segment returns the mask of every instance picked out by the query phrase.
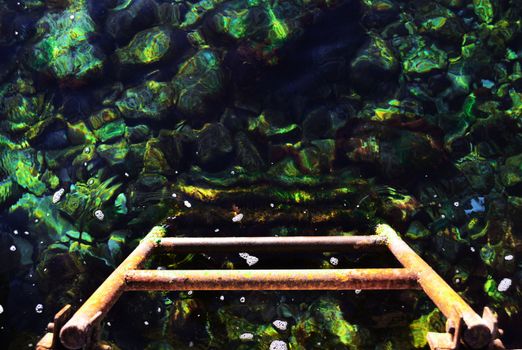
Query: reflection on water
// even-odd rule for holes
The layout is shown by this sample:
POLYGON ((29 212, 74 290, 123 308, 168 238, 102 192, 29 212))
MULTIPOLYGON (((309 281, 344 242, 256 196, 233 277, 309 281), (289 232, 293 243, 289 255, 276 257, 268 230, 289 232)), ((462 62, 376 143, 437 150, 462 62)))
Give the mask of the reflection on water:
MULTIPOLYGON (((522 90, 522 7, 519 1, 469 0, 406 1, 402 0, 5 0, 0 2, 0 337, 8 350, 32 348, 53 316, 64 304, 80 305, 155 224, 168 224, 170 236, 223 236, 368 234, 379 223, 388 222, 479 312, 486 304, 497 311, 507 346, 522 347, 516 327, 521 323, 522 142, 521 136, 522 90)), ((444 318, 425 296, 416 292, 356 291, 328 292, 231 292, 129 293, 119 301, 104 324, 102 335, 120 349, 395 349, 426 348, 426 329, 444 329, 444 318)), ((238 269, 397 266, 386 254, 264 254, 245 252, 207 254, 169 255, 153 260, 156 268, 238 269)))

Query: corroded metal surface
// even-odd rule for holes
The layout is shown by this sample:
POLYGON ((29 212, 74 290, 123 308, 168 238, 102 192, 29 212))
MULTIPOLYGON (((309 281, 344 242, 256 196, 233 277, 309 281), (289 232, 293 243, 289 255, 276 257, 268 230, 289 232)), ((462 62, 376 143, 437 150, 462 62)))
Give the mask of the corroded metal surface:
POLYGON ((157 291, 166 290, 178 291, 183 290, 354 290, 359 289, 376 290, 413 289, 418 288, 416 275, 408 270, 401 268, 395 269, 326 269, 294 270, 139 270, 129 271, 126 276, 127 290, 157 291))
POLYGON ((376 230, 376 233, 383 236, 387 239, 389 249, 404 267, 417 273, 419 283, 424 291, 447 318, 456 322, 459 318, 463 319, 465 326, 462 336, 465 343, 473 349, 481 349, 488 345, 492 340, 492 331, 485 322, 440 276, 406 244, 390 226, 386 225, 379 225, 376 230))
POLYGON ((71 305, 66 305, 56 314, 52 322, 48 324, 47 328, 47 332, 43 338, 38 342, 36 346, 36 350, 53 350, 64 349, 61 345, 59 337, 59 333, 63 326, 67 321, 70 317, 72 313, 72 309, 71 305))
POLYGON ((376 236, 293 236, 289 237, 171 237, 163 238, 158 244, 160 248, 174 252, 208 252, 210 246, 213 252, 222 251, 237 251, 241 250, 250 251, 266 251, 277 252, 290 251, 294 252, 299 251, 335 251, 356 250, 361 249, 366 251, 372 248, 386 247, 386 241, 384 237, 376 236))
POLYGON ((155 227, 119 267, 105 281, 60 330, 60 322, 40 341, 38 349, 59 349, 56 342, 59 330, 62 344, 69 349, 96 349, 99 344, 98 338, 101 321, 123 292, 134 290, 152 291, 175 290, 328 290, 370 289, 379 290, 422 288, 447 318, 446 333, 430 333, 428 338, 431 349, 455 349, 462 345, 474 349, 488 347, 492 349, 504 349, 502 342, 497 337, 499 332, 494 314, 486 308, 483 317, 479 316, 446 282, 404 242, 389 225, 379 225, 376 230, 377 235, 367 236, 308 236, 286 237, 231 237, 165 238, 166 230, 162 227, 155 227), (173 252, 236 251, 343 251, 348 249, 365 250, 386 246, 405 268, 285 270, 139 270, 143 263, 155 250, 173 252))
POLYGON ((138 268, 150 255, 155 245, 155 241, 165 235, 165 229, 161 227, 155 227, 141 242, 138 246, 118 267, 80 308, 65 325, 60 332, 60 337, 63 345, 70 349, 79 349, 87 343, 91 341, 90 337, 95 327, 119 298, 124 291, 125 283, 125 275, 127 271, 138 268))

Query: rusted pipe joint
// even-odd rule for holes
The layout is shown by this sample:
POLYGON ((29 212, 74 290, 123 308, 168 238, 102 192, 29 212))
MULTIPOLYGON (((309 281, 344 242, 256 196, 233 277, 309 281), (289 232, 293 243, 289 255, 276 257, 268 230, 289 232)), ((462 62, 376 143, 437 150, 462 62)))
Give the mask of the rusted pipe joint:
POLYGON ((68 349, 81 349, 84 345, 88 343, 92 331, 92 327, 88 322, 80 323, 78 319, 74 324, 64 326, 60 333, 60 338, 63 345, 68 349))

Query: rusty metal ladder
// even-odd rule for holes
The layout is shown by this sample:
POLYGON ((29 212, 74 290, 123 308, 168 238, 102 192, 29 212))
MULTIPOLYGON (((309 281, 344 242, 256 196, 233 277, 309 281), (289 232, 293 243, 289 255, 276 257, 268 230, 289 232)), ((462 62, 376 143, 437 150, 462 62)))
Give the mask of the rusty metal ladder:
POLYGON ((215 237, 181 238, 165 237, 166 229, 160 226, 154 227, 131 254, 124 260, 73 316, 69 304, 60 311, 48 328, 48 332, 36 346, 37 350, 79 349, 90 350, 110 350, 110 346, 102 345, 99 339, 102 320, 124 291, 171 291, 204 290, 387 290, 422 289, 446 317, 446 333, 428 333, 427 340, 431 350, 451 350, 460 348, 475 349, 505 349, 499 338, 501 332, 498 328, 496 316, 486 307, 481 317, 423 260, 410 248, 390 226, 383 224, 377 226, 374 236, 311 236, 277 237, 215 237), (368 250, 377 247, 387 247, 401 264, 403 268, 282 270, 140 270, 140 266, 157 250, 171 252, 246 251, 250 252, 259 251, 342 251, 347 249, 368 250))

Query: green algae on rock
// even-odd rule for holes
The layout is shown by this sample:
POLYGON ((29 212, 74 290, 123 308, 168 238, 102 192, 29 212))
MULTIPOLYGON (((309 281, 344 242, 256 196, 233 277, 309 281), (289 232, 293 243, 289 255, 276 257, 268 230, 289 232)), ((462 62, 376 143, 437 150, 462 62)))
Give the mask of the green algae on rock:
POLYGON ((50 12, 41 19, 37 26, 37 34, 40 39, 34 46, 28 63, 37 70, 48 74, 62 81, 69 82, 74 84, 95 76, 101 73, 105 57, 102 52, 89 42, 90 36, 96 32, 96 26, 89 14, 84 1, 77 0, 63 12, 59 13, 50 12))
POLYGON ((224 76, 221 68, 220 59, 217 53, 210 50, 200 50, 181 65, 178 72, 172 81, 173 88, 175 92, 176 108, 188 115, 197 115, 201 116, 208 112, 211 102, 216 99, 221 92, 224 86, 224 76))
POLYGON ((173 44, 171 34, 168 29, 160 27, 155 27, 150 29, 137 33, 127 46, 117 49, 115 54, 119 63, 125 65, 148 64, 154 63, 166 58, 173 50, 173 44))
POLYGON ((121 99, 116 102, 116 105, 119 111, 125 118, 134 119, 141 118, 160 119, 164 118, 174 103, 174 92, 169 83, 150 80, 138 86, 126 90, 121 99))

